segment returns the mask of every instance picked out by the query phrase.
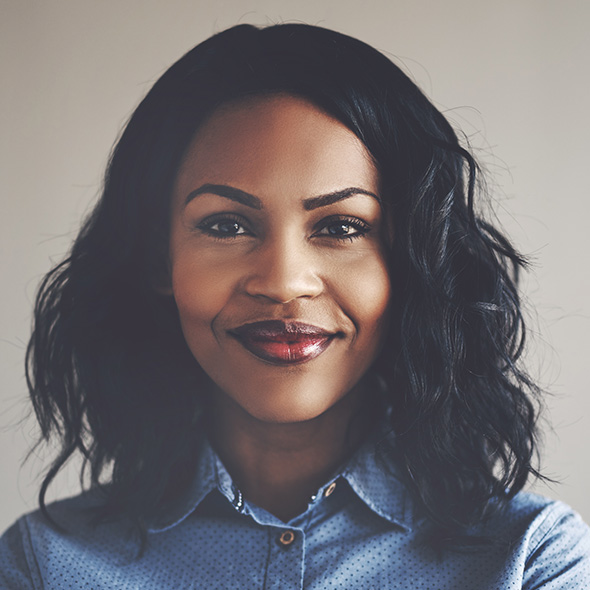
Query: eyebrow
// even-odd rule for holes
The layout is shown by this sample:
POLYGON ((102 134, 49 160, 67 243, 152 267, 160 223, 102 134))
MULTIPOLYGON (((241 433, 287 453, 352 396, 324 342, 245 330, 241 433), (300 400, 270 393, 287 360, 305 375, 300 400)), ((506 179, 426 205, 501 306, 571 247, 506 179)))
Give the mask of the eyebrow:
POLYGON ((311 198, 304 199, 303 202, 304 209, 309 211, 317 208, 326 206, 350 197, 357 195, 367 195, 377 200, 381 205, 381 199, 375 194, 367 190, 357 187, 350 187, 341 190, 311 198))
POLYGON ((202 194, 208 193, 217 195, 255 209, 259 210, 263 208, 261 200, 255 196, 251 194, 231 186, 207 183, 194 190, 188 194, 185 200, 185 206, 196 197, 202 194))
MULTIPOLYGON (((185 199, 185 207, 191 201, 198 196, 205 193, 214 194, 242 204, 251 208, 259 210, 263 208, 262 201, 257 197, 245 191, 231 186, 207 183, 190 192, 185 199)), ((366 195, 376 199, 381 205, 381 199, 375 194, 370 191, 357 187, 349 187, 344 189, 326 194, 304 199, 303 204, 304 209, 308 211, 327 206, 344 199, 357 195, 366 195)))

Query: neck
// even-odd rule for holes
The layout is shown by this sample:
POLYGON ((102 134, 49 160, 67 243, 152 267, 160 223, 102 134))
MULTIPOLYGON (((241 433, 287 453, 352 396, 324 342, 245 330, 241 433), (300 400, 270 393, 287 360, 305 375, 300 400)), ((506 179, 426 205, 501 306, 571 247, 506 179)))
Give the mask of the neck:
POLYGON ((361 409, 371 405, 366 402, 361 406, 361 389, 356 387, 329 410, 314 419, 295 423, 270 423, 257 420, 225 395, 221 393, 215 396, 209 436, 212 444, 228 471, 246 499, 270 512, 286 522, 306 509, 309 499, 343 462, 347 460, 365 438, 370 420, 367 412, 361 409))

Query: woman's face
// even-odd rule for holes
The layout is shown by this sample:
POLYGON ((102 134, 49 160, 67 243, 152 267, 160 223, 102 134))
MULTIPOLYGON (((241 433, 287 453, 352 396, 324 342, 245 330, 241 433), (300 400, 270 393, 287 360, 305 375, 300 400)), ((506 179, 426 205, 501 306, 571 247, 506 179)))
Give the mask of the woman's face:
POLYGON ((303 99, 282 95, 243 100, 219 108, 197 132, 179 171, 173 194, 170 251, 172 288, 185 338, 196 360, 220 389, 219 395, 227 395, 253 417, 264 421, 284 423, 313 419, 331 408, 357 384, 376 357, 387 326, 390 286, 385 257, 385 226, 379 201, 379 175, 361 141, 342 124, 303 99))

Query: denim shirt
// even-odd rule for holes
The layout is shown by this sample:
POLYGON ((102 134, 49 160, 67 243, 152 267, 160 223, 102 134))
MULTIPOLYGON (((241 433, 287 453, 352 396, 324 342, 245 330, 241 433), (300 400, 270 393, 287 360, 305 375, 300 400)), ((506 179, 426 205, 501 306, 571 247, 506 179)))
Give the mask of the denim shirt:
POLYGON ((38 589, 137 589, 148 590, 209 589, 276 590, 379 589, 467 590, 508 589, 590 589, 590 530, 567 505, 528 493, 519 493, 504 511, 497 514, 482 533, 498 534, 507 541, 468 551, 446 550, 440 555, 420 541, 429 523, 419 515, 392 462, 368 443, 310 499, 306 511, 286 523, 244 499, 212 448, 204 443, 193 485, 171 511, 151 523, 146 552, 139 558, 137 540, 119 523, 89 526, 87 508, 97 501, 92 491, 49 506, 52 517, 68 531, 60 532, 47 523, 38 511, 21 517, 0 539, 0 587, 13 590, 38 589))

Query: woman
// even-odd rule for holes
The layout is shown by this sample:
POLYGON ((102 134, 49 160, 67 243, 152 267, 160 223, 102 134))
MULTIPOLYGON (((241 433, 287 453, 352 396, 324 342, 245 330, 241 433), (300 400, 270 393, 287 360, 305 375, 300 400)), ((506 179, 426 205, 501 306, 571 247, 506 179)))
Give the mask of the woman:
POLYGON ((163 75, 132 116, 112 155, 101 199, 80 232, 69 258, 49 273, 40 287, 27 367, 31 395, 44 437, 59 436, 62 450, 41 486, 40 511, 22 518, 2 538, 0 579, 10 588, 569 588, 586 588, 590 583, 590 537, 587 527, 566 505, 520 492, 529 475, 538 476, 532 462, 536 447, 536 388, 518 365, 525 335, 515 281, 524 262, 505 237, 474 212, 479 170, 445 119, 399 69, 371 47, 335 32, 303 25, 280 25, 259 29, 244 24, 218 34, 193 49, 163 75), (81 451, 90 474, 91 488, 79 497, 45 507, 46 489, 67 458, 81 451))

